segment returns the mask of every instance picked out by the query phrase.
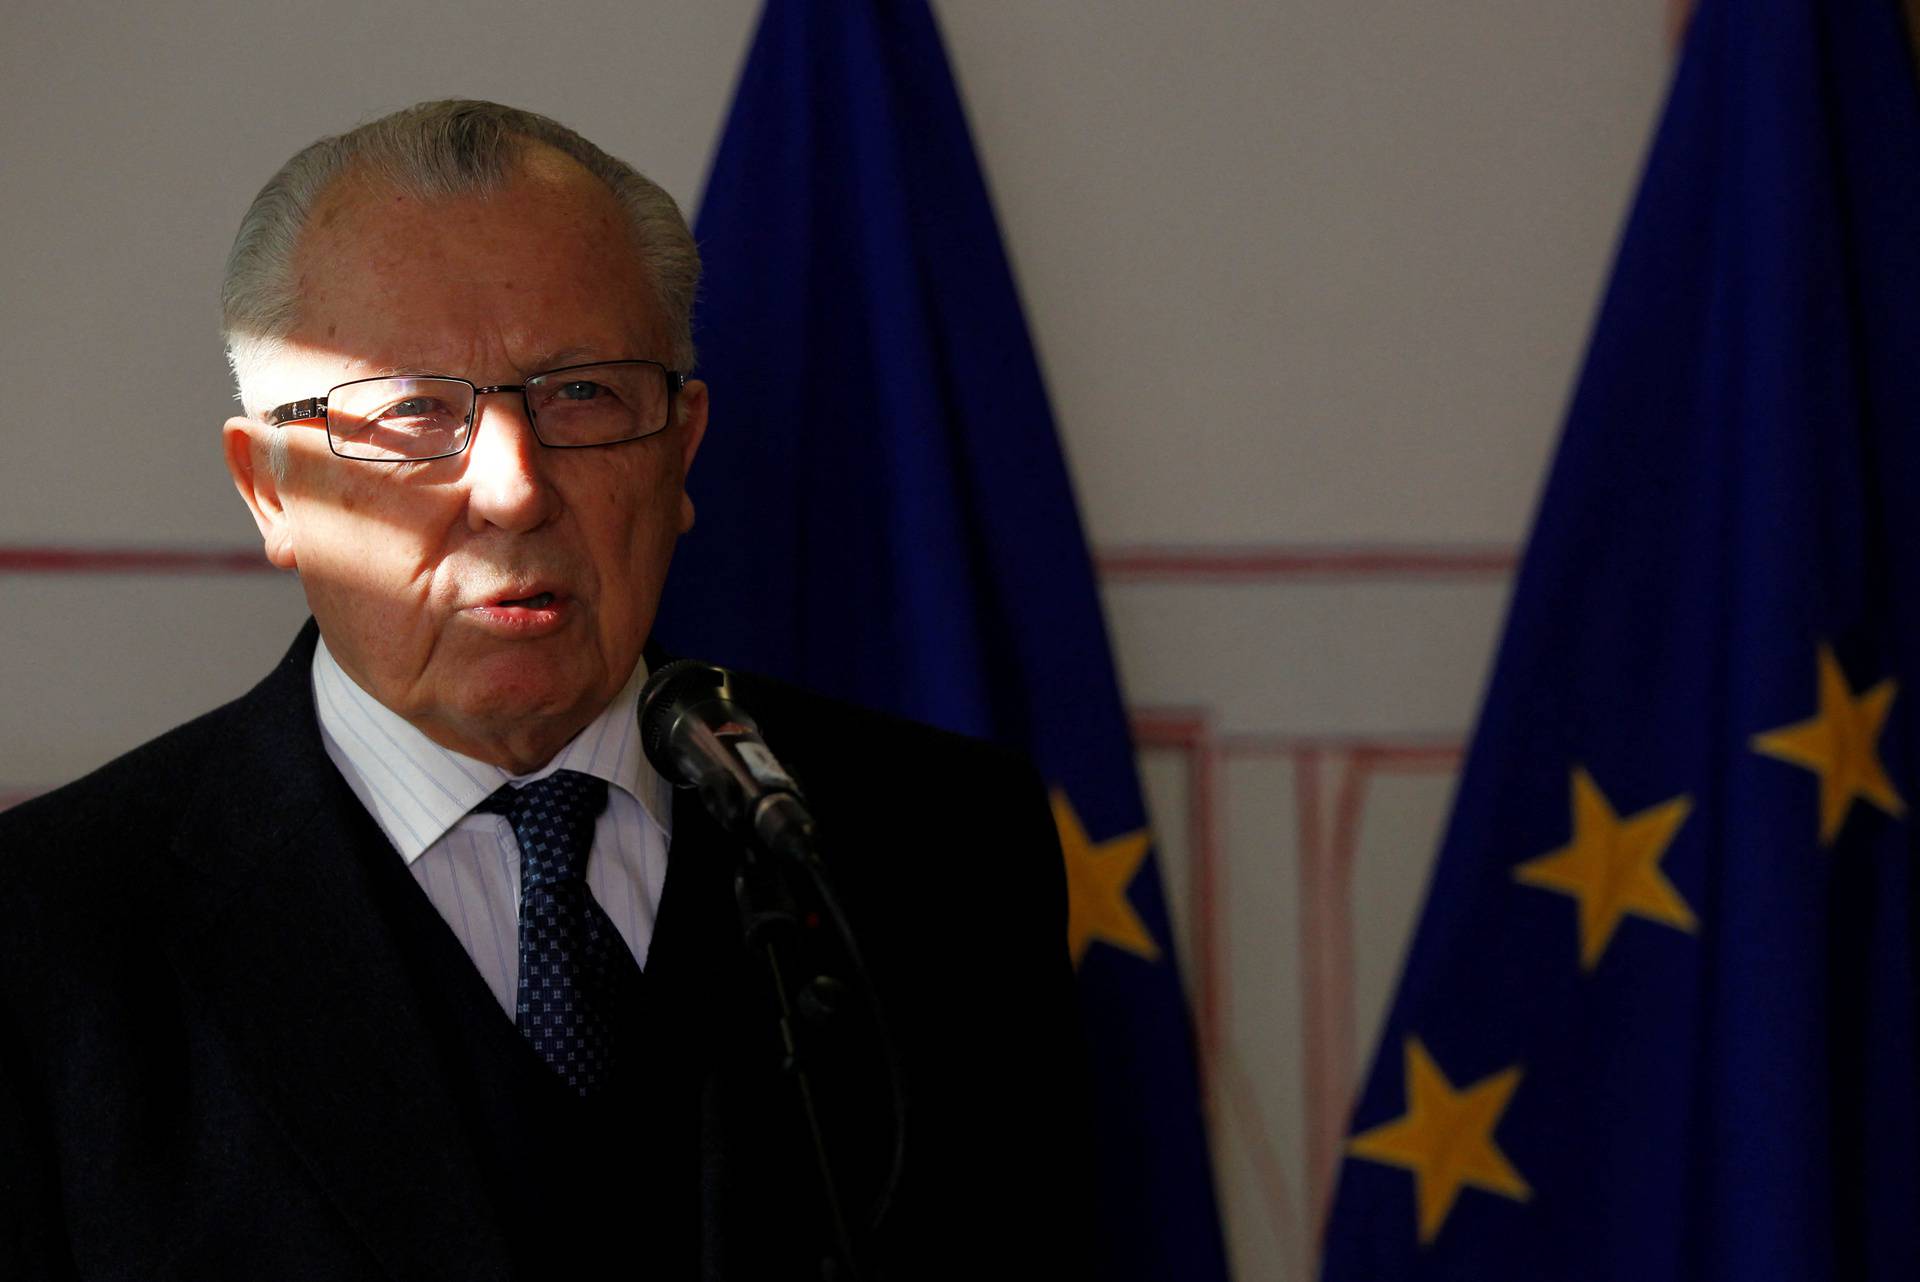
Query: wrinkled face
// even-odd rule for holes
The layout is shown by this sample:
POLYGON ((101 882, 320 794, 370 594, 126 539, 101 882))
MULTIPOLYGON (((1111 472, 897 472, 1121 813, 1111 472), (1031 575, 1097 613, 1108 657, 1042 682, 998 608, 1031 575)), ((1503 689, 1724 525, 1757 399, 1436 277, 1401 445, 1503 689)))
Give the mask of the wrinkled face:
MULTIPOLYGON (((683 481, 705 426, 705 387, 693 382, 680 395, 674 427, 646 439, 590 449, 549 449, 536 441, 517 393, 483 395, 464 454, 422 463, 372 464, 333 457, 319 422, 269 429, 241 418, 227 426, 228 459, 276 564, 296 569, 327 645, 359 685, 442 744, 517 770, 537 768, 605 706, 629 676, 650 630, 674 542, 693 520, 683 481), (273 431, 286 434, 289 458, 284 480, 267 474, 265 440, 273 431)), ((523 383, 528 375, 579 362, 641 358, 673 362, 621 209, 603 185, 559 153, 534 148, 511 185, 483 196, 424 201, 350 178, 323 196, 299 248, 301 318, 287 353, 249 398, 265 406, 322 394, 343 381, 391 373, 450 374, 481 385, 523 383)))

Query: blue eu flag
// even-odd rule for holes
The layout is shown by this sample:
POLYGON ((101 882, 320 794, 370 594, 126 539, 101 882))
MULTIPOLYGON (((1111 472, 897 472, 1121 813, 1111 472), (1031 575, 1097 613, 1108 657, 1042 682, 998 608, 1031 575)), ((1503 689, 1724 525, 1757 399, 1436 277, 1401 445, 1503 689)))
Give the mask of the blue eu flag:
POLYGON ((1091 1262, 1103 1278, 1224 1278, 1225 1270, 1186 1017, 1129 741, 1087 552, 1022 313, 935 24, 923 0, 770 1, 750 50, 697 222, 707 269, 697 333, 703 375, 715 389, 715 422, 691 479, 699 525, 681 545, 662 614, 661 632, 675 647, 1021 749, 1048 780, 1069 869, 1070 933, 1092 1062, 1100 1224, 1091 1262))
POLYGON ((1326 1245, 1324 1277, 1762 1282, 1920 1278, 1920 1142, 1912 767, 1920 636, 1920 114, 1907 37, 1896 0, 1704 0, 1695 16, 1514 593, 1507 629, 1405 976, 1353 1115, 1326 1245))

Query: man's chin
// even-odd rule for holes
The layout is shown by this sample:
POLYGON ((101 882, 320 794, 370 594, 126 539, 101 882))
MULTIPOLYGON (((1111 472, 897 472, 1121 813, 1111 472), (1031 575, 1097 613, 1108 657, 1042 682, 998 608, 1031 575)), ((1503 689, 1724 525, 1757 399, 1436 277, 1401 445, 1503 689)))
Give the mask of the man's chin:
POLYGON ((605 708, 618 686, 609 691, 606 674, 595 665, 592 671, 579 671, 535 661, 534 656, 493 656, 468 666, 461 672, 459 689, 441 703, 448 729, 465 741, 497 745, 493 751, 460 750, 487 760, 497 760, 502 746, 513 745, 511 755, 519 759, 544 744, 549 758, 605 708))

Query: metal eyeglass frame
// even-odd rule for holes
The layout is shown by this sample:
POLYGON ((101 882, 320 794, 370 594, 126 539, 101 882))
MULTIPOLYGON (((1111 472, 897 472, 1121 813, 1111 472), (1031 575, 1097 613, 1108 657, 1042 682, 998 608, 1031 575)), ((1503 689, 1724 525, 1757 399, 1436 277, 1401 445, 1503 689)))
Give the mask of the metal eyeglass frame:
POLYGON ((545 448, 565 449, 596 448, 638 440, 660 433, 672 425, 675 400, 688 381, 688 374, 647 359, 623 360, 586 362, 538 372, 521 385, 479 385, 458 376, 435 374, 397 374, 350 380, 331 387, 325 396, 301 399, 273 408, 264 415, 268 426, 276 428, 289 423, 325 419, 329 400, 343 388, 394 379, 432 379, 464 384, 472 393, 458 448, 437 454, 381 459, 342 454, 335 446, 331 431, 325 431, 330 453, 353 462, 378 463, 420 462, 458 456, 470 445, 480 395, 512 392, 521 393, 523 408, 536 439, 545 448), (621 365, 648 365, 662 370, 667 384, 666 422, 651 430, 610 441, 575 444, 554 444, 541 437, 537 419, 524 393, 532 381, 576 370, 621 365))

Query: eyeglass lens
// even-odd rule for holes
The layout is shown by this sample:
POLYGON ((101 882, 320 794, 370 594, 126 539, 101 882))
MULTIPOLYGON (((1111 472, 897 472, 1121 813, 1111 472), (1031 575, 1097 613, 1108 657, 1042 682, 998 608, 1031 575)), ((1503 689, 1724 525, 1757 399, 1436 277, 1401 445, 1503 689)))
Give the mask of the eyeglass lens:
MULTIPOLYGON (((444 378, 405 376, 357 381, 334 388, 329 394, 326 415, 327 431, 336 455, 376 461, 423 459, 455 454, 464 449, 474 406, 474 387, 463 381, 444 378)), ((575 367, 529 378, 524 395, 536 435, 544 445, 560 447, 602 445, 649 435, 668 426, 670 400, 667 373, 661 366, 641 361, 575 367)))

